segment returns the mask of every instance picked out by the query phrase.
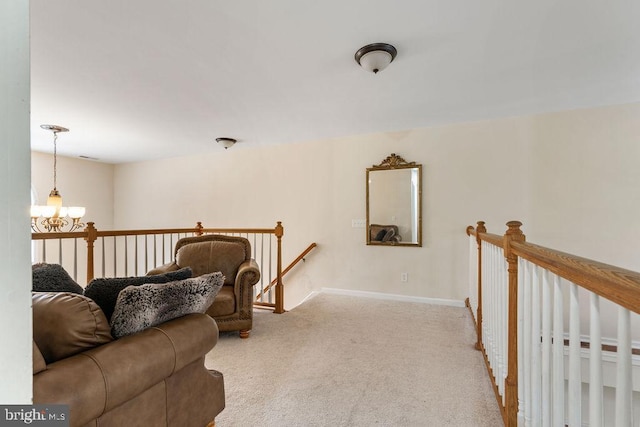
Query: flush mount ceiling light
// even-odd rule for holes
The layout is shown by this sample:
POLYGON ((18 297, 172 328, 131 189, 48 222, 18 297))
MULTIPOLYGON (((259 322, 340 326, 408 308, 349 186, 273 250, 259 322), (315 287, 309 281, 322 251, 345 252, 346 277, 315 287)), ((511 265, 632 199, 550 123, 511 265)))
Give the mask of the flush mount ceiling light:
POLYGON ((218 137, 220 138, 216 138, 216 141, 222 145, 225 149, 227 149, 234 145, 237 142, 236 139, 225 137, 218 137))
POLYGON ((397 55, 397 51, 395 47, 386 43, 373 43, 360 48, 355 54, 355 60, 362 68, 375 74, 387 67, 394 59, 397 55))

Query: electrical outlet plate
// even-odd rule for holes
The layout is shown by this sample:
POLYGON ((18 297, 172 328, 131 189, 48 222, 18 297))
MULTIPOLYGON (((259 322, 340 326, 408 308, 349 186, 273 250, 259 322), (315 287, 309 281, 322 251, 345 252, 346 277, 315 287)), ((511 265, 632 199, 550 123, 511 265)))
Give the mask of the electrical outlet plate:
POLYGON ((401 282, 408 282, 408 273, 404 272, 402 273, 401 274, 401 282))

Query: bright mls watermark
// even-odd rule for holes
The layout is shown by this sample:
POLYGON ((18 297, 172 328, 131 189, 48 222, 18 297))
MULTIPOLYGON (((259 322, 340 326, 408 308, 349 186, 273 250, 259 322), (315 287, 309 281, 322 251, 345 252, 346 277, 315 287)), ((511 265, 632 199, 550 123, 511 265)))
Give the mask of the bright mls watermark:
POLYGON ((32 425, 39 427, 69 427, 69 410, 68 405, 41 405, 0 405, 0 427, 32 425))

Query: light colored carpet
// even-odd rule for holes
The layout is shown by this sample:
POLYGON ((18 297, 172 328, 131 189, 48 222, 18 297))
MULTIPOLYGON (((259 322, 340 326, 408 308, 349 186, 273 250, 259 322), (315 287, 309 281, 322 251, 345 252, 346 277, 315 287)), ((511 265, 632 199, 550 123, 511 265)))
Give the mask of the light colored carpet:
POLYGON ((217 346, 207 355, 206 366, 224 373, 227 407, 216 419, 216 427, 275 426, 501 426, 502 421, 481 354, 474 349, 475 337, 472 320, 466 308, 460 308, 338 295, 320 294, 288 312, 280 315, 258 310, 255 314, 253 330, 249 339, 241 340, 236 333, 221 333, 217 346))

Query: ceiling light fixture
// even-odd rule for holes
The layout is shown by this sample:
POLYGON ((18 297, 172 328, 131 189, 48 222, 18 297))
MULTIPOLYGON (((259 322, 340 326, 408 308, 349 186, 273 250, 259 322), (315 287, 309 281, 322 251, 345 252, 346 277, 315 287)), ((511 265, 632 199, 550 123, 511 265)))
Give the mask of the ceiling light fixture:
POLYGON ((218 137, 220 138, 216 138, 216 141, 221 144, 226 149, 227 149, 233 146, 237 141, 236 139, 225 137, 218 137))
POLYGON ((355 54, 355 60, 362 68, 375 74, 387 67, 394 59, 397 55, 397 51, 395 47, 386 43, 373 43, 360 48, 355 54))
POLYGON ((53 156, 54 160, 53 177, 54 186, 49 195, 46 205, 31 205, 31 227, 34 232, 43 232, 38 225, 38 219, 41 218, 40 225, 48 232, 59 232, 64 231, 64 227, 70 226, 67 231, 74 231, 84 226, 80 221, 87 210, 83 207, 62 207, 62 198, 57 189, 57 137, 59 132, 68 132, 70 129, 55 125, 41 125, 41 128, 52 131, 54 136, 54 149, 53 156))

